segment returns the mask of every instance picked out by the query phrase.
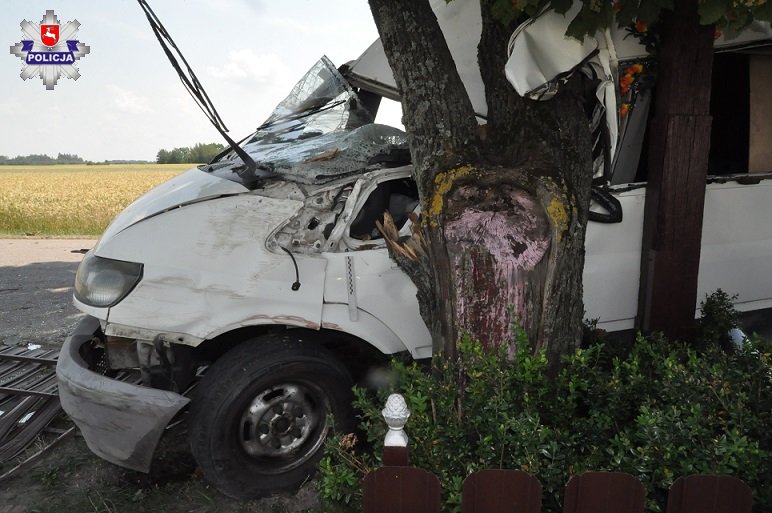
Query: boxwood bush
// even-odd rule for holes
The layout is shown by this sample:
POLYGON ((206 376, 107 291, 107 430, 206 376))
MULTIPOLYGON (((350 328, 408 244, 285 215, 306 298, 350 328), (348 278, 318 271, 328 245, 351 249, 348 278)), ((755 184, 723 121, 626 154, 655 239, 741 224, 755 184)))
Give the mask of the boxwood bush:
POLYGON ((770 369, 772 344, 757 337, 741 348, 727 353, 715 344, 699 349, 656 336, 638 338, 626 345, 596 341, 570 355, 557 376, 549 377, 545 355, 531 351, 522 332, 515 343, 517 356, 510 359, 506 349, 484 352, 479 344, 466 338, 459 343, 458 357, 454 361, 433 360, 430 370, 415 363, 391 362, 392 384, 377 391, 356 388, 356 406, 360 412, 360 433, 331 437, 321 466, 320 493, 326 511, 360 511, 362 476, 378 466, 386 427, 380 413, 390 392, 403 393, 412 413, 407 426, 411 464, 432 471, 441 481, 446 511, 459 511, 462 480, 473 471, 488 468, 520 469, 534 474, 543 484, 543 508, 545 512, 561 512, 564 485, 572 475, 588 470, 624 471, 641 478, 647 490, 647 512, 664 511, 668 489, 677 477, 698 473, 729 474, 744 480, 753 490, 755 511, 772 511, 772 461, 772 373, 770 369))

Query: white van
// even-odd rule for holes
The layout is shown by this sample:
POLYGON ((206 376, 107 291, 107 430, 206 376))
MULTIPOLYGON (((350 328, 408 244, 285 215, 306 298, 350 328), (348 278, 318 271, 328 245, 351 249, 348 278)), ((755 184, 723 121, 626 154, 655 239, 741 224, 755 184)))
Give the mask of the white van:
MULTIPOLYGON (((240 144, 258 164, 257 172, 248 174, 235 152, 227 152, 212 163, 189 170, 143 195, 115 219, 79 266, 73 301, 87 316, 64 345, 57 368, 60 400, 95 454, 121 466, 147 472, 156 446, 167 424, 190 403, 188 419, 192 451, 206 478, 228 496, 249 497, 299 485, 314 470, 331 422, 350 423, 351 385, 388 354, 405 353, 416 359, 431 357, 431 337, 419 314, 413 283, 391 260, 374 222, 388 209, 405 235, 409 233, 412 212, 417 212, 418 199, 403 131, 373 122, 379 94, 389 95, 389 77, 368 72, 367 55, 377 54, 377 44, 360 59, 339 70, 323 57, 303 78, 263 125, 240 144)), ((701 296, 718 288, 738 294, 737 309, 772 312, 772 173, 748 173, 748 168, 708 179, 699 288, 701 296)), ((646 114, 630 121, 617 146, 621 148, 608 192, 624 215, 600 216, 604 223, 591 223, 587 230, 584 298, 588 318, 597 318, 599 327, 612 331, 633 329, 636 315, 645 187, 634 181, 643 137, 646 114)), ((753 48, 764 56, 768 74, 772 46, 753 48)))

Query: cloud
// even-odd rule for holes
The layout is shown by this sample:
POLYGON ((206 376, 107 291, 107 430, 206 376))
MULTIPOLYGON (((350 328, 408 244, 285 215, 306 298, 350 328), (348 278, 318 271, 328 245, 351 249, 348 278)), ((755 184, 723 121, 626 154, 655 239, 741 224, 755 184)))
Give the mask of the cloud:
POLYGON ((223 15, 239 15, 245 12, 262 12, 264 8, 263 2, 252 0, 192 0, 197 4, 223 15))
POLYGON ((152 112, 152 110, 146 97, 137 94, 132 91, 123 88, 114 84, 109 84, 108 88, 112 95, 113 102, 119 111, 134 114, 152 112))
POLYGON ((230 51, 226 60, 220 67, 208 67, 209 74, 215 78, 225 80, 243 80, 262 85, 285 83, 290 72, 288 68, 280 57, 274 54, 257 54, 251 47, 230 51))

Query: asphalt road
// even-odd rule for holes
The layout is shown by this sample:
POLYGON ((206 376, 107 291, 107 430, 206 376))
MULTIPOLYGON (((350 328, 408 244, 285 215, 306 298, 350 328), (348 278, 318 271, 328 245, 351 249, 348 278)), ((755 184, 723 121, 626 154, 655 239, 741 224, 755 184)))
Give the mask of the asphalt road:
POLYGON ((78 264, 83 256, 82 251, 93 247, 97 241, 78 239, 0 239, 0 343, 13 345, 30 343, 60 346, 82 315, 72 304, 72 291, 78 264))

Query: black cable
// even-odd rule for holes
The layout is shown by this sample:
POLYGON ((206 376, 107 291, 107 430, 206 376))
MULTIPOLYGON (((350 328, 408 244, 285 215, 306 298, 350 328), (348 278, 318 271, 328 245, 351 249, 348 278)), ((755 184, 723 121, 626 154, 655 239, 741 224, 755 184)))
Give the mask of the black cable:
POLYGON ((137 0, 163 50, 189 94, 233 150, 237 153, 246 166, 246 170, 238 172, 242 176, 253 177, 257 166, 253 159, 226 133, 228 130, 219 114, 192 69, 160 20, 145 0, 137 0), (184 64, 184 68, 180 65, 180 61, 184 64))
POLYGON ((287 253, 290 257, 293 263, 295 270, 296 276, 296 280, 291 287, 293 291, 297 291, 301 285, 299 281, 299 273, 297 264, 294 256, 291 251, 284 247, 280 246, 281 249, 287 253))

